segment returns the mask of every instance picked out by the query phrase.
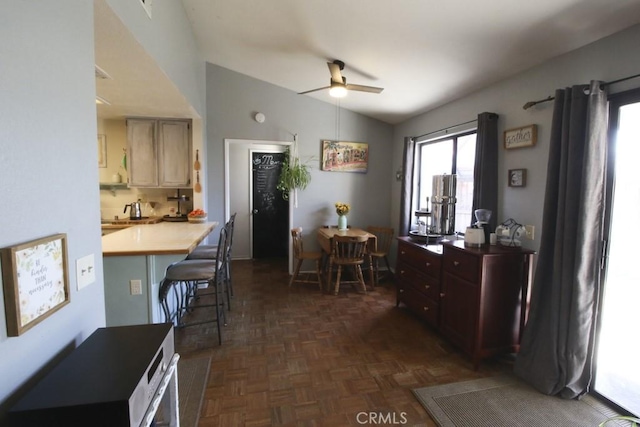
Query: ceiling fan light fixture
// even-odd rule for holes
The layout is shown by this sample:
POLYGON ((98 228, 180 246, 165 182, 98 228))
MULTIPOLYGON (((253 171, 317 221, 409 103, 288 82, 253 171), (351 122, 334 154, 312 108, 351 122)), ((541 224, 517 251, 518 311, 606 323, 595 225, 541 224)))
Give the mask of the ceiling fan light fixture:
POLYGON ((346 96, 347 94, 347 90, 346 85, 334 82, 331 82, 331 86, 329 92, 330 96, 336 98, 342 98, 346 96))

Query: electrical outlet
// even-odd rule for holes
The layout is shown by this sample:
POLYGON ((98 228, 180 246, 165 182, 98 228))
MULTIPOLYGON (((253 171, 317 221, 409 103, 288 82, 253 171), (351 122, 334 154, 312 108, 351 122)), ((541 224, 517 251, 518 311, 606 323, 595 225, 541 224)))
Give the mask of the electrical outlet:
POLYGON ((534 240, 534 236, 535 228, 533 225, 525 225, 525 234, 528 239, 533 240, 534 240))
POLYGON ((141 280, 130 280, 130 294, 133 295, 142 295, 142 285, 141 280))
POLYGON ((95 258, 93 253, 84 257, 80 258, 76 260, 76 273, 77 289, 80 290, 85 287, 95 282, 96 278, 95 271, 95 258))

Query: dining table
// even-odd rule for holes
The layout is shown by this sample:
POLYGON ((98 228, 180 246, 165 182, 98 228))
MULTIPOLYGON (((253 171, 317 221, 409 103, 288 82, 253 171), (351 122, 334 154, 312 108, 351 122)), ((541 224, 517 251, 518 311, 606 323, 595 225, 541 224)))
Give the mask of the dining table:
MULTIPOLYGON (((341 230, 336 227, 320 227, 317 232, 317 240, 323 252, 323 269, 326 273, 328 269, 326 260, 331 256, 333 243, 333 238, 335 235, 344 236, 352 236, 356 237, 363 236, 367 236, 369 240, 367 245, 369 254, 375 251, 377 246, 377 238, 375 234, 370 233, 364 229, 356 228, 349 228, 345 230, 341 230)), ((370 282, 372 287, 374 286, 374 281, 372 260, 370 255, 368 255, 369 273, 370 282)), ((329 286, 331 278, 327 278, 326 282, 329 286)))

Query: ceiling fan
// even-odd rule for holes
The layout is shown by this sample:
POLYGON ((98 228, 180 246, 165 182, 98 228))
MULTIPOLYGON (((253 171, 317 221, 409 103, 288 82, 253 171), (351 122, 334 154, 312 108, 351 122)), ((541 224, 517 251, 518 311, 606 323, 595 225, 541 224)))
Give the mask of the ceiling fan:
POLYGON ((379 93, 383 91, 383 88, 353 84, 346 84, 346 78, 342 76, 341 71, 344 69, 345 63, 339 60, 334 60, 333 62, 327 63, 331 74, 330 85, 325 87, 313 89, 298 94, 305 94, 317 91, 328 89, 331 96, 339 98, 346 96, 347 91, 357 91, 373 93, 379 93))

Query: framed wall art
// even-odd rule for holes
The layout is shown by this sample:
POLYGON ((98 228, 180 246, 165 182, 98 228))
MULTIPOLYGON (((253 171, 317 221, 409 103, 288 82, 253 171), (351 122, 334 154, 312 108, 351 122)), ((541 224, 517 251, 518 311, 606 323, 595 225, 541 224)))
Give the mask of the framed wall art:
POLYGON ((534 146, 537 141, 537 125, 533 124, 531 125, 525 126, 504 131, 504 149, 510 149, 528 147, 534 146))
POLYGON ((0 253, 2 259, 3 281, 7 332, 7 336, 19 336, 51 315, 69 303, 70 299, 68 276, 66 234, 57 234, 51 236, 2 249, 0 253))
POLYGON ((356 142, 347 142, 324 140, 322 142, 322 162, 321 169, 324 171, 332 171, 353 172, 366 173, 368 168, 368 157, 369 153, 368 144, 356 142))
POLYGON ((512 169, 508 171, 508 186, 513 187, 526 187, 526 169, 512 169))
POLYGON ((107 154, 106 139, 106 135, 99 134, 97 135, 98 153, 98 164, 99 168, 107 168, 107 154))

